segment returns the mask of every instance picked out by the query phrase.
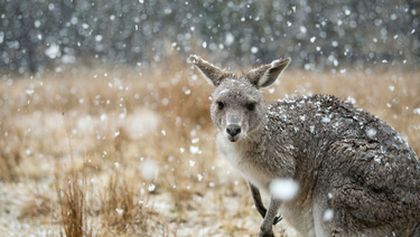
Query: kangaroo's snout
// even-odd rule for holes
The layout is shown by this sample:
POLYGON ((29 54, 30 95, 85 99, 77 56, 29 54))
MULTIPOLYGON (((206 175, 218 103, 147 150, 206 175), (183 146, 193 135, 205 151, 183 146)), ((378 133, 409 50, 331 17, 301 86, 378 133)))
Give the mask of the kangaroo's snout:
POLYGON ((229 140, 233 142, 237 140, 238 138, 238 136, 241 132, 241 126, 237 124, 229 124, 226 128, 226 132, 229 136, 229 140))
POLYGON ((241 127, 239 125, 235 124, 231 124, 229 125, 228 125, 226 129, 227 133, 233 137, 234 136, 235 136, 241 132, 241 127))

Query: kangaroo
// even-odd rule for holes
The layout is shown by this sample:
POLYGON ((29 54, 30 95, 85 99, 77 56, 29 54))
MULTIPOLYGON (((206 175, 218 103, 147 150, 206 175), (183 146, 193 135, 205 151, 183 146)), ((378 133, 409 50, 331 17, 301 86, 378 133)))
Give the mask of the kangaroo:
POLYGON ((274 237, 273 226, 283 218, 295 229, 300 236, 317 237, 331 236, 350 237, 364 236, 375 237, 395 236, 420 237, 420 163, 415 153, 394 129, 376 117, 332 96, 321 95, 292 97, 266 104, 259 90, 272 84, 280 75, 290 62, 289 58, 277 60, 253 69, 245 73, 237 74, 223 70, 198 56, 192 54, 187 60, 196 66, 215 87, 212 97, 211 108, 211 118, 218 131, 216 141, 218 150, 244 177, 248 181, 256 209, 263 218, 259 233, 261 237, 274 237), (286 200, 276 197, 270 187, 277 179, 291 179, 298 184, 299 189, 291 199, 286 200), (265 208, 261 198, 260 190, 270 196, 269 209, 265 208))

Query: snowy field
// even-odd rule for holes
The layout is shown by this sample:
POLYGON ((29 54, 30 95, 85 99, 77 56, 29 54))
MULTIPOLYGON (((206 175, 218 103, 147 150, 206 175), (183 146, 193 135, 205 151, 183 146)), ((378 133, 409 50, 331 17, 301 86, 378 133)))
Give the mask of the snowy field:
MULTIPOLYGON (((171 64, 158 66, 166 70, 153 70, 140 72, 132 68, 98 67, 94 69, 65 69, 61 72, 42 74, 31 78, 14 77, 0 80, 0 236, 98 236, 193 236, 255 236, 258 232, 261 218, 255 209, 245 181, 222 159, 217 158, 214 143, 215 130, 212 126, 209 116, 209 97, 212 87, 187 64, 171 64)), ((263 93, 268 100, 287 96, 318 93, 333 94, 371 112, 386 121, 399 131, 419 155, 420 153, 420 72, 376 69, 368 72, 354 71, 339 73, 321 73, 287 70, 280 81, 263 93)), ((294 236, 284 230, 286 223, 282 223, 276 227, 277 236, 294 236)))

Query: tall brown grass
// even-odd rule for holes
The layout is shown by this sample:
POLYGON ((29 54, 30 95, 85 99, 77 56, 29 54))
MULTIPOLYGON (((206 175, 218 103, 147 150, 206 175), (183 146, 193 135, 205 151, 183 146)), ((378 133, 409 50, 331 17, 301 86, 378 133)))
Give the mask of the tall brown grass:
POLYGON ((61 235, 65 237, 88 237, 93 235, 87 224, 86 215, 86 201, 82 183, 80 182, 84 180, 80 178, 78 174, 74 173, 65 179, 63 186, 57 188, 58 203, 60 209, 61 219, 63 231, 61 235))
POLYGON ((148 217, 152 215, 153 213, 146 209, 141 201, 137 197, 137 191, 133 186, 133 184, 128 182, 118 175, 114 174, 110 179, 102 195, 102 205, 101 209, 102 215, 103 225, 111 228, 118 232, 132 232, 147 233, 147 225, 148 217))

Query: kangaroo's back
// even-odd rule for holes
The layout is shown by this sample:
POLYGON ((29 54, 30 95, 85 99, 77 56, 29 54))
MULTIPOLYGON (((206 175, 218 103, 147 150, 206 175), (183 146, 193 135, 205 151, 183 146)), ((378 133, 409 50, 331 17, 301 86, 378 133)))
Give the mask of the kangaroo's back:
MULTIPOLYGON (((377 144, 380 152, 385 155, 399 156, 401 159, 392 160, 391 162, 404 162, 403 158, 415 161, 417 158, 414 152, 403 138, 391 127, 378 118, 363 110, 356 108, 350 103, 344 102, 333 96, 319 95, 312 96, 292 97, 273 102, 268 105, 268 115, 271 119, 271 123, 273 127, 282 126, 287 131, 289 138, 294 140, 295 143, 301 145, 303 149, 308 150, 308 144, 311 144, 310 148, 326 152, 330 146, 338 141, 345 141, 356 140, 371 144, 377 144)), ((376 157, 377 163, 386 163, 386 161, 380 159, 380 157, 376 157)))
POLYGON ((307 179, 312 179, 310 190, 314 190, 311 196, 313 204, 314 219, 318 219, 324 224, 316 226, 318 233, 330 233, 330 229, 339 227, 354 236, 365 234, 369 236, 385 236, 393 232, 402 236, 411 236, 419 224, 420 212, 420 165, 414 152, 394 129, 374 116, 362 110, 354 108, 352 104, 343 102, 332 96, 325 96, 317 95, 308 97, 293 97, 271 103, 268 108, 270 120, 273 127, 281 127, 282 133, 276 136, 285 136, 293 141, 295 148, 300 151, 296 156, 297 166, 308 168, 298 170, 296 177, 301 183, 305 183, 307 179), (322 221, 326 210, 332 210, 336 217, 330 222, 322 221), (367 230, 360 233, 360 229, 367 230), (373 230, 368 230, 376 226, 373 230), (320 209, 324 211, 315 211, 320 209))

